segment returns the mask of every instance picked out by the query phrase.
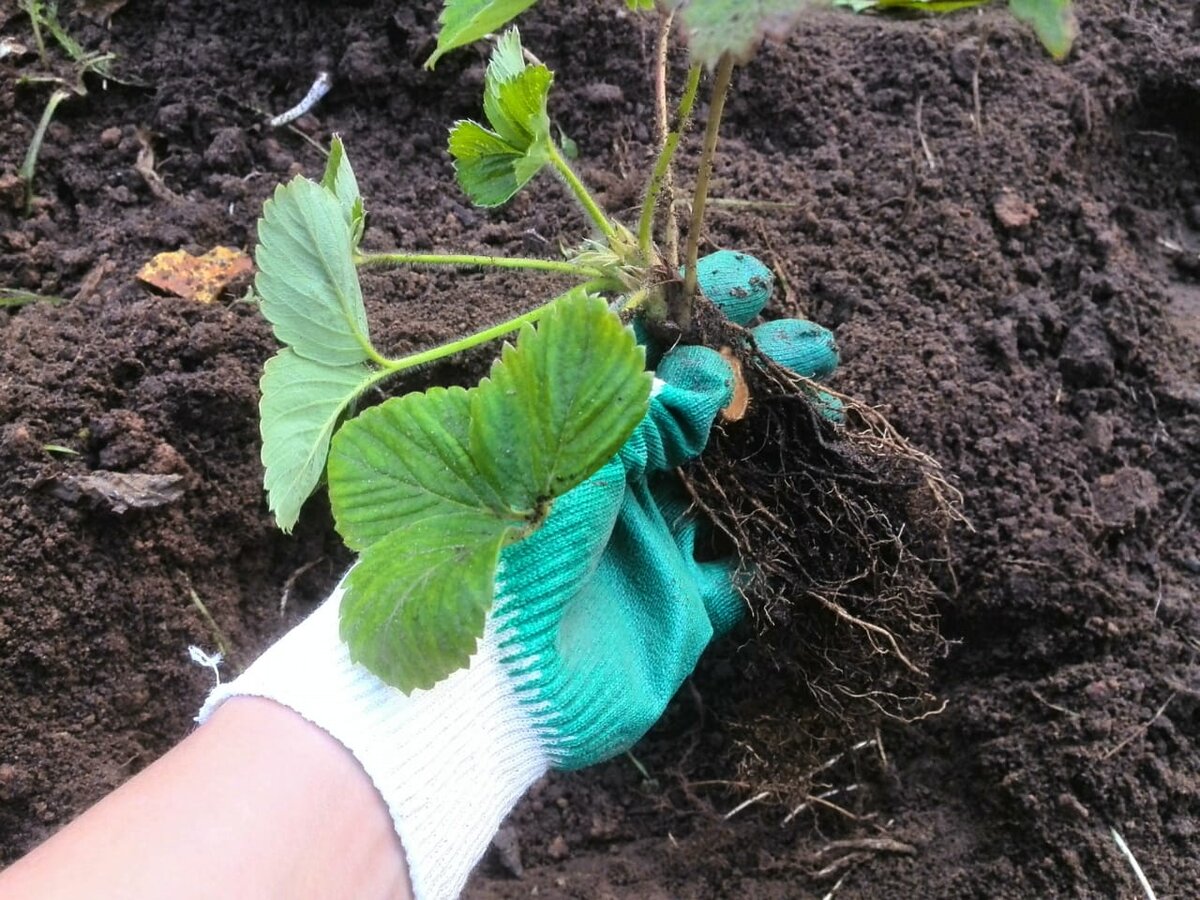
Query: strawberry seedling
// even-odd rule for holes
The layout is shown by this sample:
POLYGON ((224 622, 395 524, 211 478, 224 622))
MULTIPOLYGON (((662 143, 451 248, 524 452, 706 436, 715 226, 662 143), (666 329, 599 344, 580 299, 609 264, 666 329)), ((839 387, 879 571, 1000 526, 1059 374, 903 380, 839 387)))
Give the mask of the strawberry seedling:
MULTIPOLYGON (((741 361, 752 398, 751 415, 728 430, 683 478, 698 507, 753 570, 750 607, 775 619, 802 593, 818 599, 817 613, 863 630, 870 658, 882 643, 916 681, 938 642, 924 609, 931 588, 912 547, 928 529, 910 525, 916 493, 932 498, 937 523, 953 505, 932 461, 908 447, 865 410, 860 430, 836 425, 838 400, 764 359, 745 330, 712 313, 696 289, 700 235, 725 96, 736 64, 751 57, 765 35, 785 33, 805 3, 788 0, 744 4, 727 0, 693 0, 680 8, 678 22, 688 42, 692 62, 675 110, 668 111, 664 75, 674 11, 663 12, 659 34, 659 149, 636 224, 630 228, 605 211, 576 173, 552 131, 546 106, 555 75, 525 53, 515 27, 497 38, 485 76, 482 122, 459 121, 449 135, 457 182, 477 206, 498 207, 547 171, 562 180, 595 229, 558 260, 362 250, 366 208, 341 140, 336 138, 321 182, 299 177, 276 190, 259 223, 257 294, 283 348, 267 363, 262 380, 261 427, 268 503, 282 529, 290 530, 325 472, 338 531, 359 557, 341 603, 341 629, 353 658, 405 692, 430 686, 467 663, 485 627, 501 548, 536 531, 556 500, 609 460, 645 415, 651 386, 644 350, 631 327, 728 350, 741 361), (393 359, 372 342, 357 269, 391 265, 434 265, 514 269, 571 276, 578 283, 565 293, 493 327, 411 355, 393 359), (486 377, 471 390, 434 388, 393 398, 354 417, 353 406, 366 390, 404 371, 516 332, 486 377), (707 69, 713 72, 711 97, 682 260, 671 192, 673 163, 707 69), (872 623, 846 606, 857 590, 877 593, 893 617, 872 623)), ((534 0, 447 0, 433 64, 442 54, 495 32, 534 0)), ((631 0, 630 8, 652 9, 646 0, 631 0)))

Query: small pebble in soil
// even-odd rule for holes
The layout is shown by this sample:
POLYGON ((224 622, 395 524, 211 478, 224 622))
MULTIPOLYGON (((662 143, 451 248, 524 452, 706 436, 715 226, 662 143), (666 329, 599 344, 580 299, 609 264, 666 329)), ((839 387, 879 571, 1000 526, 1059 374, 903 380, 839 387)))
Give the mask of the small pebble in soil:
POLYGON ((547 853, 553 860, 563 860, 569 855, 570 851, 569 847, 564 837, 561 834, 556 836, 550 843, 547 848, 547 853))

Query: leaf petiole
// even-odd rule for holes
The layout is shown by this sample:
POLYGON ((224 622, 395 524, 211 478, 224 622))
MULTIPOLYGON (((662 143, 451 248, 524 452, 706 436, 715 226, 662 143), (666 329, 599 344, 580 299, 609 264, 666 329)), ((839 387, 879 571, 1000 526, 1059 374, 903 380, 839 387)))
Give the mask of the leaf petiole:
POLYGON ((591 267, 583 266, 563 260, 550 260, 531 258, 454 254, 431 254, 398 252, 356 253, 355 263, 359 266, 440 265, 473 268, 523 269, 552 273, 559 273, 588 278, 599 276, 601 272, 591 267))
MULTIPOLYGON (((430 349, 396 359, 382 359, 378 361, 383 368, 378 377, 372 380, 372 384, 394 374, 447 357, 504 336, 519 329, 526 324, 537 322, 564 295, 560 295, 531 310, 473 334, 430 349)), ((608 279, 597 279, 571 289, 567 294, 578 292, 588 294, 608 286, 608 279)))
POLYGON ((610 244, 618 241, 618 234, 610 220, 562 155, 552 140, 546 144, 549 160, 574 194, 585 211, 597 226, 610 244))

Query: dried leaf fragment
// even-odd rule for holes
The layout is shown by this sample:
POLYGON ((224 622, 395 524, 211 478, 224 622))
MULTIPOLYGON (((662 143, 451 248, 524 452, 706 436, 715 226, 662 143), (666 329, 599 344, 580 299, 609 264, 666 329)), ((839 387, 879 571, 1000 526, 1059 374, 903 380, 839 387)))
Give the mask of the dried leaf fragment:
POLYGON ((130 509, 150 509, 174 502, 184 494, 183 476, 175 474, 126 473, 98 470, 86 475, 73 475, 60 478, 52 489, 53 495, 70 503, 76 503, 83 497, 110 508, 113 513, 123 514, 130 509))
POLYGON ((749 405, 750 395, 743 372, 741 361, 732 351, 729 347, 722 347, 719 352, 732 369, 734 382, 732 399, 728 405, 721 410, 721 416, 724 421, 729 422, 740 421, 745 415, 749 405))
POLYGON ((157 255, 139 271, 138 278, 144 283, 165 293, 202 303, 212 303, 230 283, 253 272, 253 265, 249 256, 240 250, 222 246, 218 246, 198 257, 183 250, 166 252, 157 255))

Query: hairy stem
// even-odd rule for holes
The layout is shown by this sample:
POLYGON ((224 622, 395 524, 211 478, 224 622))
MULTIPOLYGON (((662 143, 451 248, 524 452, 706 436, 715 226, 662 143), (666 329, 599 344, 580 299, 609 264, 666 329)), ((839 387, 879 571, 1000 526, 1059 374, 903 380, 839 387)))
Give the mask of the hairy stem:
POLYGON ((616 240, 617 236, 616 230, 602 209, 573 170, 554 144, 549 142, 549 160, 572 191, 585 211, 597 226, 610 244, 616 240))
POLYGON ((596 269, 561 260, 550 260, 530 258, 458 254, 430 254, 401 252, 357 253, 355 263, 360 266, 440 265, 479 268, 519 269, 566 274, 588 278, 600 275, 596 269))
MULTIPOLYGON (((384 378, 415 367, 436 361, 504 336, 540 319, 558 298, 556 297, 536 308, 470 335, 430 349, 396 359, 380 359, 380 364, 383 368, 378 378, 372 380, 372 384, 384 378)), ((598 279, 586 283, 581 287, 590 292, 606 287, 608 283, 606 279, 598 279)))
MULTIPOLYGON (((670 182, 671 165, 683 133, 686 129, 697 94, 701 73, 701 66, 693 66, 689 71, 686 85, 671 128, 664 141, 649 183, 639 222, 639 248, 644 258, 649 260, 653 238, 653 226, 658 198, 670 182)), ((668 207, 668 230, 674 217, 673 202, 668 207)), ((675 259, 669 262, 674 269, 678 266, 677 246, 674 252, 675 259)))
POLYGON ((722 56, 718 64, 706 128, 704 143, 693 201, 686 252, 686 269, 684 289, 678 310, 672 310, 672 314, 681 328, 690 324, 692 303, 697 283, 697 266, 699 243, 702 231, 705 208, 722 115, 731 80, 734 62, 732 56, 727 53, 722 56))
POLYGON ((49 62, 41 27, 43 12, 40 0, 27 0, 27 2, 19 4, 22 10, 30 16, 31 27, 40 62, 44 69, 49 67, 49 62))

